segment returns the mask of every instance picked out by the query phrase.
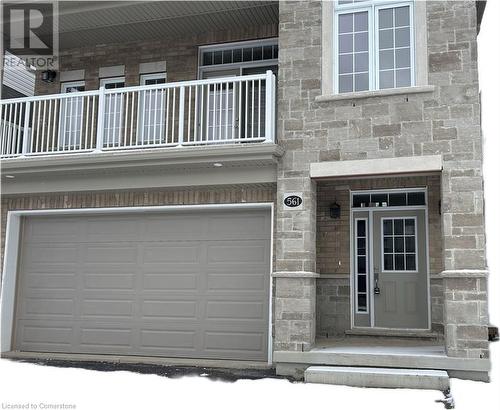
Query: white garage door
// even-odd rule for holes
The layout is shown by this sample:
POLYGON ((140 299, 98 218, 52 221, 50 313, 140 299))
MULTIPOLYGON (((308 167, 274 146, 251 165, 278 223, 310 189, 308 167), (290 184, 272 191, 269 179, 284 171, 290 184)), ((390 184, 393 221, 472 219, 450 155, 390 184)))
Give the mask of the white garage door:
POLYGON ((14 348, 23 351, 83 353, 250 360, 267 360, 267 348, 269 305, 270 242, 271 223, 270 210, 239 210, 137 214, 69 216, 44 216, 28 217, 24 222, 16 307, 14 348))

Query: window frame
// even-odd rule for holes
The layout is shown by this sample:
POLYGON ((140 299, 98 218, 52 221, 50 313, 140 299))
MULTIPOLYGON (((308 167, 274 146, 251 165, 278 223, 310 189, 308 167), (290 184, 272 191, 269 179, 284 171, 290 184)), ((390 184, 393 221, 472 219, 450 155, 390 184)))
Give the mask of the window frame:
POLYGON ((332 44, 334 49, 333 62, 333 93, 339 95, 350 93, 391 90, 397 90, 398 88, 413 87, 417 85, 416 49, 415 40, 416 35, 415 30, 415 0, 398 1, 394 0, 370 0, 344 4, 340 4, 335 0, 333 6, 333 40, 332 44), (402 87, 379 88, 379 65, 378 20, 378 10, 409 6, 410 34, 410 61, 411 65, 410 78, 410 85, 402 87), (339 16, 353 13, 364 12, 368 12, 368 26, 369 86, 367 90, 360 90, 356 91, 353 84, 353 91, 340 92, 339 55, 340 46, 339 27, 339 16))
POLYGON ((418 220, 416 216, 404 216, 400 217, 396 216, 388 216, 386 217, 381 217, 380 222, 380 258, 381 268, 379 272, 391 274, 419 273, 419 251, 418 242, 419 238, 418 233, 418 220), (395 253, 394 244, 393 242, 393 250, 391 254, 393 255, 393 269, 387 270, 385 268, 384 255, 385 257, 384 244, 384 221, 389 220, 394 221, 397 219, 403 219, 403 229, 405 229, 405 220, 413 220, 415 232, 413 236, 415 239, 415 251, 407 253, 406 250, 406 234, 404 230, 402 235, 395 235, 394 233, 390 236, 394 239, 397 236, 403 236, 405 249, 403 253, 395 253), (401 270, 395 269, 395 254, 402 254, 405 258, 404 264, 406 269, 406 254, 415 254, 415 269, 411 270, 405 269, 401 270))

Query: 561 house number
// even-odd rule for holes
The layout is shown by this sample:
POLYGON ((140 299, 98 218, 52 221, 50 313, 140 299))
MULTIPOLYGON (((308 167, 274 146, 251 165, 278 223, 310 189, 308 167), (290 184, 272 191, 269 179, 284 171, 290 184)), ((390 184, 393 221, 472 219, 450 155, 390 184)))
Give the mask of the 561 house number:
POLYGON ((284 196, 283 203, 286 209, 287 208, 294 209, 299 210, 297 209, 302 209, 303 200, 302 195, 302 193, 285 193, 284 196))

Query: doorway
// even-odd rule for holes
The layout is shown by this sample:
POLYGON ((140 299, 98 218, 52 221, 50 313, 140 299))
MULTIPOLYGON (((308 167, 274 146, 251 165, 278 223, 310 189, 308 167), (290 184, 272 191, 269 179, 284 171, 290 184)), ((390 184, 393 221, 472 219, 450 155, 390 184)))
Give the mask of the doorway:
POLYGON ((352 193, 351 199, 352 223, 351 235, 352 253, 351 276, 353 320, 351 325, 355 328, 367 328, 426 330, 430 329, 427 207, 425 189, 410 190, 360 191, 352 193))

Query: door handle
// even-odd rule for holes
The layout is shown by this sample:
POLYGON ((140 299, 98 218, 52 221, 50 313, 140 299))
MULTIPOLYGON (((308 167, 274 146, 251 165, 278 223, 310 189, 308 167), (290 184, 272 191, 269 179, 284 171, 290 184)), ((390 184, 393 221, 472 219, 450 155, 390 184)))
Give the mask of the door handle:
POLYGON ((374 293, 375 295, 379 295, 380 293, 380 287, 378 286, 379 276, 379 272, 378 268, 374 268, 374 281, 375 279, 374 293))

